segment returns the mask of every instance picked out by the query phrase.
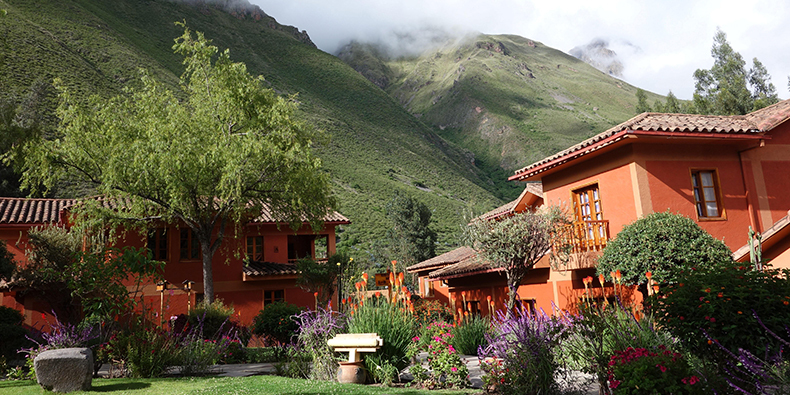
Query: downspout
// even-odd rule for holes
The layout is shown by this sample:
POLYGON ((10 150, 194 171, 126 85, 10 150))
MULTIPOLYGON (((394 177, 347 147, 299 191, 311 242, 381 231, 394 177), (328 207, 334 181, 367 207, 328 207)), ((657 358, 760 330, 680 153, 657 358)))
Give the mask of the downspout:
POLYGON ((738 152, 740 168, 741 170, 742 181, 744 188, 747 207, 751 228, 758 232, 763 232, 758 219, 754 204, 752 202, 753 199, 748 186, 746 178, 746 170, 743 158, 743 153, 754 149, 762 147, 765 145, 765 141, 761 139, 760 144, 756 147, 749 148, 738 152))

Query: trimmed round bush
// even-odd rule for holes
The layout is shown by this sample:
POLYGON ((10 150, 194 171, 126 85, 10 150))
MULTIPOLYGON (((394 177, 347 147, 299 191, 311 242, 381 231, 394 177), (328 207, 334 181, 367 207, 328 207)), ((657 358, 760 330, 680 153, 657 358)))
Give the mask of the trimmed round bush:
POLYGON ((681 215, 666 212, 651 214, 626 226, 607 245, 598 261, 597 271, 611 280, 610 273, 620 269, 622 276, 622 283, 628 285, 647 283, 646 273, 651 271, 653 280, 659 283, 674 282, 679 272, 695 267, 699 268, 719 265, 723 263, 731 262, 730 249, 721 241, 716 239, 697 225, 694 221, 681 215))
POLYGON ((295 305, 282 302, 277 302, 268 305, 253 319, 252 331, 255 335, 268 337, 282 344, 287 344, 295 340, 295 336, 299 328, 297 322, 292 317, 300 313, 302 309, 295 305))

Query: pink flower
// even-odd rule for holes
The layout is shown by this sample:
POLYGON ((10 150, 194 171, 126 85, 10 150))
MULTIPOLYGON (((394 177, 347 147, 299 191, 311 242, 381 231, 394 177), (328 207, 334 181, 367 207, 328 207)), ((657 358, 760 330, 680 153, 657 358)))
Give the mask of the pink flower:
POLYGON ((616 389, 619 385, 621 382, 618 380, 610 380, 610 381, 609 385, 611 389, 616 389))
POLYGON ((661 370, 662 374, 664 372, 666 372, 667 368, 660 364, 657 364, 656 367, 657 367, 661 370))
POLYGON ((452 367, 451 370, 453 372, 457 372, 458 368, 456 367, 452 367))

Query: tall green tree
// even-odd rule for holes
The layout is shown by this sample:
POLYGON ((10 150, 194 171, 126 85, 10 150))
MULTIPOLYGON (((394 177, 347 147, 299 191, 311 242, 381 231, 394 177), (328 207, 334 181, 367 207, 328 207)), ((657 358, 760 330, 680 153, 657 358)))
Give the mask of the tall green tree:
POLYGON ((754 110, 760 109, 779 102, 779 99, 774 85, 770 81, 771 78, 767 70, 761 62, 757 58, 753 58, 753 66, 749 72, 749 84, 752 89, 752 97, 754 104, 754 110))
POLYGON ((742 115, 774 103, 778 102, 775 89, 770 82, 770 76, 764 66, 755 57, 752 69, 747 71, 745 62, 740 54, 734 50, 727 41, 725 32, 717 29, 711 53, 715 63, 710 70, 702 69, 697 69, 694 74, 695 83, 694 104, 698 113, 705 114, 728 115, 742 115))
POLYGON ((636 97, 638 101, 635 110, 636 114, 640 114, 644 112, 650 112, 651 108, 647 100, 646 92, 642 88, 638 88, 636 93, 636 97))
POLYGON ((409 195, 401 193, 396 193, 392 200, 385 207, 386 213, 391 225, 386 234, 387 245, 390 258, 396 260, 404 267, 434 257, 435 253, 436 233, 431 227, 432 213, 428 206, 409 195))
POLYGON ((127 219, 157 219, 189 228, 201 246, 204 300, 208 306, 214 299, 213 272, 214 255, 231 228, 259 215, 266 206, 277 219, 298 229, 306 219, 317 228, 335 203, 327 176, 311 149, 314 133, 294 115, 296 99, 279 97, 272 89, 265 88, 263 77, 251 77, 243 63, 232 63, 228 49, 220 53, 199 31, 195 34, 185 27, 184 34, 175 40, 174 51, 184 56, 185 71, 181 77, 181 93, 171 92, 143 72, 140 87, 127 89, 123 95, 107 100, 94 97, 85 105, 61 86, 58 114, 61 119, 59 138, 27 145, 23 184, 31 187, 40 181, 45 189, 70 176, 93 186, 97 192, 111 199, 123 198, 125 208, 111 213, 127 219))

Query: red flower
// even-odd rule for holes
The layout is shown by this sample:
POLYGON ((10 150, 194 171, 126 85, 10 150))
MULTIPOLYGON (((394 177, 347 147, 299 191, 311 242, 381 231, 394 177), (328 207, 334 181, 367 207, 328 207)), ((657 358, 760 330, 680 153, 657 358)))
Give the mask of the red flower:
POLYGON ((664 372, 666 372, 667 368, 664 366, 660 364, 657 364, 656 367, 657 367, 661 370, 662 374, 664 372))

